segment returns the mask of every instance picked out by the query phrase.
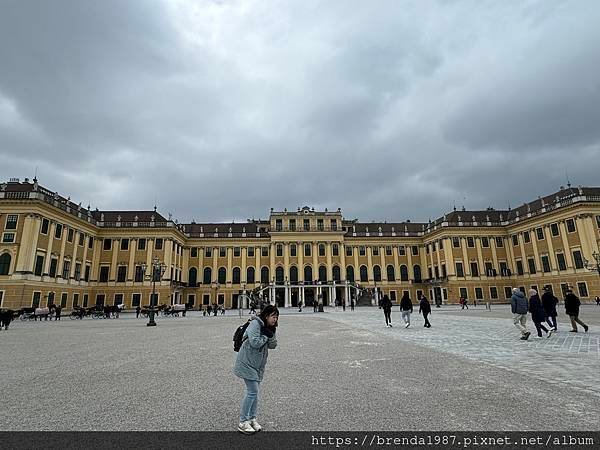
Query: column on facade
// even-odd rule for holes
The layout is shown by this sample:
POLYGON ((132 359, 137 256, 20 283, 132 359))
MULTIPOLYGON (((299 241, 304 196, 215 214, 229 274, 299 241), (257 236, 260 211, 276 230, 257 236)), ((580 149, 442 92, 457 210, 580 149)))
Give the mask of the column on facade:
MULTIPOLYGON (((440 277, 443 277, 441 255, 440 256, 443 246, 443 240, 442 242, 441 240, 437 242, 436 247, 437 248, 436 255, 438 271, 440 277), (441 244, 442 246, 439 245, 441 244)), ((435 275, 435 267, 434 269, 434 277, 435 275)))
POLYGON ((46 257, 43 274, 49 274, 51 260, 54 237, 55 232, 56 228, 56 222, 51 221, 50 228, 48 234, 48 242, 47 246, 46 257))
POLYGON ((33 214, 29 214, 24 218, 24 223, 19 251, 15 267, 15 271, 20 272, 33 272, 33 269, 40 227, 38 225, 39 220, 33 214))
POLYGON ((109 281, 115 281, 116 279, 117 265, 118 259, 118 255, 120 244, 120 240, 118 239, 112 239, 111 250, 112 248, 112 257, 110 271, 109 281))
POLYGON ((285 285, 284 303, 284 307, 288 308, 291 306, 290 297, 290 287, 289 282, 286 282, 285 285))
POLYGON ((465 236, 460 238, 460 243, 463 256, 463 268, 465 276, 471 276, 470 261, 468 257, 466 240, 465 236))
POLYGON ((87 262, 87 257, 89 242, 90 236, 86 235, 84 239, 84 245, 82 259, 82 279, 83 277, 84 279, 87 262))
POLYGON ((538 271, 543 273, 543 269, 542 267, 537 265, 541 265, 541 261, 537 244, 537 234, 534 229, 530 231, 531 241, 534 254, 534 259, 535 263, 537 271, 536 272, 538 271))
POLYGON ((524 239, 523 237, 523 233, 521 232, 517 234, 520 249, 522 265, 523 267, 524 274, 528 275, 529 273, 529 269, 526 256, 524 239))
POLYGON ((340 273, 340 277, 345 286, 344 297, 344 301, 349 304, 349 298, 348 294, 349 290, 347 283, 346 269, 345 248, 342 242, 339 243, 340 255, 340 266, 341 264, 340 273))
POLYGON ((326 244, 326 267, 327 279, 328 281, 333 280, 333 275, 332 254, 332 245, 331 241, 327 241, 326 244))
POLYGON ((57 274, 62 277, 63 268, 65 256, 67 239, 68 231, 66 226, 63 226, 63 230, 61 242, 61 248, 59 258, 57 274))
POLYGON ((435 246, 434 248, 435 243, 433 242, 430 243, 431 250, 429 254, 429 263, 431 267, 432 274, 432 278, 436 277, 435 276, 435 267, 433 254, 435 246))
POLYGON ((544 225, 543 228, 547 243, 548 249, 550 265, 551 271, 554 273, 557 269, 556 256, 554 250, 554 245, 552 241, 551 229, 549 225, 544 225))
POLYGON ((575 218, 577 234, 579 238, 581 245, 581 253, 583 258, 589 261, 593 261, 590 241, 588 238, 584 223, 584 222, 580 216, 575 218))
MULTIPOLYGON (((218 280, 218 255, 219 249, 220 248, 214 247, 212 252, 213 258, 211 271, 212 275, 212 282, 217 282, 218 280)), ((213 303, 217 303, 217 298, 215 298, 213 302, 213 303)), ((215 296, 218 296, 217 292, 215 292, 215 296)))
POLYGON ((499 274, 499 263, 497 255, 496 243, 496 239, 497 238, 493 237, 490 239, 490 243, 492 255, 492 262, 493 266, 498 272, 499 274))
POLYGON ((444 238, 442 242, 444 247, 444 258, 446 266, 448 276, 456 276, 453 251, 452 240, 449 238, 444 238))
MULTIPOLYGON (((241 250, 241 260, 242 258, 241 267, 241 282, 243 285, 247 284, 247 247, 242 247, 241 250)), ((255 271, 255 275, 256 277, 256 273, 255 271)), ((244 292, 245 294, 245 289, 244 292)))
POLYGON ((360 273, 359 256, 359 252, 357 247, 353 247, 354 268, 354 273, 355 283, 360 282, 360 273))
POLYGON ((232 269, 233 263, 233 247, 228 246, 226 252, 227 250, 227 263, 226 282, 232 284, 233 282, 232 274, 233 268, 232 269))
POLYGON ((369 245, 366 246, 367 260, 367 264, 368 282, 370 282, 374 280, 373 270, 372 251, 372 247, 369 245))
POLYGON ((406 247, 407 262, 408 266, 409 280, 411 279, 410 274, 412 274, 412 278, 414 281, 414 272, 412 258, 412 245, 408 244, 406 247))
POLYGON ((508 265, 512 275, 516 274, 516 261, 514 251, 514 247, 512 244, 512 239, 508 237, 507 238, 503 238, 505 247, 507 252, 508 265))
MULTIPOLYGON (((313 278, 318 280, 319 267, 318 260, 318 243, 316 242, 312 242, 312 250, 313 278)), ((320 290, 317 292, 320 293, 320 290)), ((312 279, 311 282, 312 284, 312 279)))
POLYGON ((133 281, 135 276, 135 253, 137 248, 137 244, 138 238, 130 238, 129 251, 130 251, 129 258, 127 274, 127 281, 133 281))
POLYGON ((255 282, 261 283, 261 258, 262 248, 260 247, 256 247, 255 245, 255 282))
MULTIPOLYGON (((596 232, 593 215, 587 215, 581 218, 581 224, 586 231, 591 248, 590 247, 591 253, 599 252, 598 242, 596 238, 596 232)), ((579 230, 579 224, 578 227, 579 230)))
POLYGON ((568 269, 574 269, 573 258, 571 252, 569 242, 568 244, 567 232, 564 220, 560 220, 559 225, 560 233, 564 249, 564 253, 568 269))
MULTIPOLYGON (((191 253, 189 248, 183 248, 182 246, 182 250, 180 258, 181 260, 182 280, 187 283, 189 283, 189 268, 190 255, 191 253)), ((187 298, 186 301, 187 303, 187 298)))
POLYGON ((69 276, 69 279, 73 279, 77 262, 78 248, 79 237, 81 233, 82 232, 76 231, 74 233, 73 245, 72 254, 72 259, 69 276))
POLYGON ((164 254, 166 269, 169 279, 171 279, 171 275, 170 275, 173 268, 172 264, 173 264, 172 254, 173 250, 173 240, 169 237, 164 243, 164 254))
POLYGON ((475 242, 477 253, 477 257, 479 273, 480 276, 484 275, 488 275, 485 272, 485 267, 482 254, 481 239, 479 236, 475 238, 475 242))
POLYGON ((289 250, 290 244, 289 242, 285 242, 281 245, 283 245, 284 265, 284 280, 290 281, 290 254, 289 250))
POLYGON ((91 278, 97 280, 99 279, 99 270, 101 253, 103 245, 103 240, 98 238, 94 240, 94 244, 92 266, 92 274, 91 278))
POLYGON ((149 275, 152 276, 153 271, 152 264, 153 255, 154 249, 155 238, 150 239, 149 237, 146 242, 146 272, 144 278, 149 275))
POLYGON ((276 248, 275 243, 272 242, 270 245, 270 253, 269 251, 270 265, 269 272, 271 280, 275 280, 275 250, 276 248))
POLYGON ((380 257, 381 273, 381 277, 383 282, 387 282, 388 281, 387 274, 387 267, 385 257, 385 246, 381 246, 380 249, 380 257))

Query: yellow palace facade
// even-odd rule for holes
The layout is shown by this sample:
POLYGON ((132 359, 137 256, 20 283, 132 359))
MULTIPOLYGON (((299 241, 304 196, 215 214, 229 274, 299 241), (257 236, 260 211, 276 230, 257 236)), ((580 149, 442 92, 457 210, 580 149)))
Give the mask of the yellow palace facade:
POLYGON ((407 290, 413 299, 422 292, 434 302, 456 303, 461 296, 473 301, 507 302, 513 287, 525 289, 550 286, 559 298, 568 286, 585 302, 600 294, 600 277, 597 265, 600 236, 600 188, 569 187, 510 210, 452 211, 429 223, 368 223, 345 219, 340 210, 318 211, 308 207, 279 211, 271 210, 268 220, 250 220, 245 223, 179 223, 155 211, 93 211, 39 185, 36 179, 0 183, 0 307, 13 309, 60 304, 64 307, 122 304, 129 308, 149 304, 155 286, 154 304, 190 303, 194 308, 216 303, 229 308, 248 307, 245 292, 254 291, 282 307, 309 305, 319 300, 326 305, 360 298, 367 290, 376 294, 368 300, 375 304, 379 296, 387 293, 395 303, 407 290), (165 271, 157 282, 151 281, 152 264, 158 261, 165 271))

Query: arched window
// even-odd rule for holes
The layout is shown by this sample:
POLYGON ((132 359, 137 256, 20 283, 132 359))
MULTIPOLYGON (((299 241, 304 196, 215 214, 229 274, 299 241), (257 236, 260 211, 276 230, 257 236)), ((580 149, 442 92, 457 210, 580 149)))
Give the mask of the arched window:
POLYGON ((373 271, 374 281, 381 281, 381 269, 379 265, 375 265, 373 268, 373 271))
POLYGON ((401 265, 400 268, 400 280, 403 281, 409 281, 409 278, 408 269, 406 265, 401 265))
POLYGON ((305 266, 304 271, 304 282, 312 283, 313 279, 312 271, 312 267, 310 266, 305 266))
POLYGON ((207 267, 206 267, 203 272, 203 284, 211 284, 212 280, 212 272, 211 268, 207 267))
POLYGON ((327 280, 327 271, 325 266, 319 266, 318 273, 319 271, 319 281, 324 282, 328 281, 327 280))
POLYGON ((265 266, 261 268, 261 283, 266 284, 270 283, 269 282, 269 268, 265 266))
POLYGON ((283 267, 279 266, 276 269, 275 278, 276 276, 276 282, 279 283, 283 283, 284 281, 284 271, 283 267))
POLYGON ((188 281, 188 285, 191 287, 196 287, 197 285, 197 269, 194 267, 193 267, 189 269, 188 281))
POLYGON ((239 267, 235 267, 233 268, 232 277, 232 283, 235 284, 240 284, 241 280, 241 271, 239 267))
POLYGON ((255 283, 255 271, 254 267, 248 267, 247 270, 247 275, 246 277, 247 283, 255 283))
POLYGON ((290 269, 290 282, 293 283, 297 283, 298 281, 298 270, 296 266, 291 266, 290 269))
POLYGON ((346 271, 346 278, 349 282, 353 282, 355 281, 354 270, 353 266, 347 266, 346 271))
POLYGON ((8 275, 10 267, 11 259, 10 253, 6 253, 0 256, 0 275, 8 275))
POLYGON ((390 281, 395 281, 395 270, 393 265, 388 265, 387 268, 387 280, 390 281))
POLYGON ((225 267, 220 267, 218 270, 218 283, 221 284, 226 284, 227 271, 225 267))
POLYGON ((336 265, 332 267, 334 268, 333 269, 332 272, 333 280, 337 282, 341 281, 341 278, 340 267, 336 265))
POLYGON ((368 280, 368 275, 367 268, 365 265, 361 265, 363 266, 360 266, 360 281, 363 282, 367 282, 368 280))
POLYGON ((421 269, 419 265, 415 265, 413 266, 414 276, 414 281, 417 283, 421 283, 422 279, 421 273, 421 269))

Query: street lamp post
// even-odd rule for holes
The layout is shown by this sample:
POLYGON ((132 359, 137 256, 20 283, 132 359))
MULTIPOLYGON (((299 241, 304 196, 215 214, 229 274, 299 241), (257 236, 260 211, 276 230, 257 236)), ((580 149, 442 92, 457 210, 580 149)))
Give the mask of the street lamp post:
MULTIPOLYGON (((157 278, 160 280, 162 277, 166 269, 166 265, 160 261, 158 257, 154 257, 151 264, 152 270, 152 278, 153 286, 152 293, 150 301, 149 320, 146 326, 156 326, 155 317, 155 301, 156 289, 155 289, 157 278)), ((144 271, 148 268, 144 264, 142 267, 144 271)))

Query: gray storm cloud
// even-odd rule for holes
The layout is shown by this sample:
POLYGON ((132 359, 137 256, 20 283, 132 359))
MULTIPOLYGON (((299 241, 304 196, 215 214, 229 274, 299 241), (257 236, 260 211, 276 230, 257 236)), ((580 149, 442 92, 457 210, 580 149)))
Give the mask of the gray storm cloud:
POLYGON ((172 1, 24 2, 7 0, 0 5, 0 178, 32 176, 37 166, 41 184, 101 209, 150 209, 157 198, 160 210, 184 221, 228 221, 268 215, 270 207, 293 209, 301 204, 342 209, 345 215, 363 220, 427 220, 464 203, 470 208, 507 207, 555 191, 565 180, 566 171, 575 184, 598 185, 596 170, 600 165, 600 49, 600 5, 592 1, 475 2, 387 1, 374 3, 358 1, 172 1))

